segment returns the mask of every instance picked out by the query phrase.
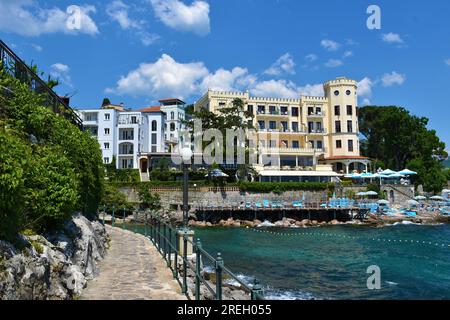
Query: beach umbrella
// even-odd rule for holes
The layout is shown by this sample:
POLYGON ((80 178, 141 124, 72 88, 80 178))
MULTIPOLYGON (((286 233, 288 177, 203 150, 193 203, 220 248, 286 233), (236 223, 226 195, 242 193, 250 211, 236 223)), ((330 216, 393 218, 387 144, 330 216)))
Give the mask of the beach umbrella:
POLYGON ((413 199, 420 201, 423 200, 427 200, 427 198, 423 196, 417 196, 413 199))
POLYGON ((358 196, 362 197, 367 195, 366 192, 360 192, 355 195, 358 196))
POLYGON ((386 178, 393 179, 403 178, 404 176, 404 175, 399 173, 395 173, 390 175, 386 178))
POLYGON ((389 169, 387 169, 379 173, 382 175, 384 175, 388 176, 398 173, 394 171, 389 169))
POLYGON ((374 175, 371 173, 363 173, 361 176, 361 178, 365 179, 369 179, 374 178, 374 175))
POLYGON ((374 191, 370 191, 365 193, 367 194, 365 195, 370 196, 378 196, 378 193, 374 191))
POLYGON ((399 172, 400 174, 408 176, 412 175, 416 175, 419 173, 409 170, 410 169, 405 169, 399 172))
POLYGON ((215 169, 213 170, 208 174, 204 177, 221 178, 225 178, 230 176, 226 174, 225 173, 218 169, 215 169))
POLYGON ((409 200, 407 201, 408 205, 413 206, 418 206, 419 204, 420 203, 414 200, 409 200))
POLYGON ((448 193, 450 193, 450 190, 448 189, 444 189, 442 192, 443 194, 448 193))
POLYGON ((377 201, 378 204, 383 205, 388 205, 391 203, 389 201, 385 200, 381 200, 377 201))
POLYGON ((429 199, 439 201, 443 201, 446 199, 441 196, 434 196, 429 199))

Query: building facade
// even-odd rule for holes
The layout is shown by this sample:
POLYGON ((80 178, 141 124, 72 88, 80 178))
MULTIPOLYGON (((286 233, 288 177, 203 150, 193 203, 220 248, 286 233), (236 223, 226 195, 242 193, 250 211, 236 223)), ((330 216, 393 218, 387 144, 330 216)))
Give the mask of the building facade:
POLYGON ((217 113, 220 109, 231 105, 233 100, 238 98, 243 100, 247 109, 253 116, 252 122, 257 131, 253 144, 257 147, 259 157, 258 163, 254 166, 263 181, 327 181, 336 176, 356 171, 366 171, 369 163, 367 158, 361 157, 360 152, 357 106, 357 82, 343 77, 324 83, 324 96, 318 97, 302 96, 297 99, 285 99, 262 97, 253 97, 247 92, 221 92, 209 90, 195 105, 195 111, 204 108, 217 113), (270 164, 265 162, 262 158, 271 158, 270 164))

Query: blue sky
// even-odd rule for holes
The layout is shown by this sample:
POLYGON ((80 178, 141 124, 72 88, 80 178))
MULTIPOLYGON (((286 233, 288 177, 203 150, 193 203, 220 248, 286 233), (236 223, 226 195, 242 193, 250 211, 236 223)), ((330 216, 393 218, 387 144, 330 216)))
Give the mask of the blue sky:
POLYGON ((450 2, 445 0, 413 1, 391 0, 387 1, 337 0, 312 1, 286 0, 206 0, 202 1, 182 0, 85 0, 81 2, 60 0, 0 0, 0 38, 12 47, 28 62, 34 61, 44 71, 58 77, 63 84, 56 90, 61 94, 73 94, 72 103, 77 108, 98 108, 104 96, 116 103, 124 102, 128 107, 138 108, 153 104, 160 98, 179 97, 193 103, 208 88, 231 90, 248 90, 255 95, 298 97, 301 92, 305 94, 321 94, 321 83, 341 75, 360 81, 360 104, 402 105, 416 115, 430 117, 430 128, 434 128, 445 142, 450 146, 448 83, 450 72, 450 2), (367 9, 373 3, 381 8, 381 30, 369 30, 366 25, 367 9), (68 30, 66 23, 70 15, 65 11, 69 5, 79 5, 81 21, 76 30, 68 30))

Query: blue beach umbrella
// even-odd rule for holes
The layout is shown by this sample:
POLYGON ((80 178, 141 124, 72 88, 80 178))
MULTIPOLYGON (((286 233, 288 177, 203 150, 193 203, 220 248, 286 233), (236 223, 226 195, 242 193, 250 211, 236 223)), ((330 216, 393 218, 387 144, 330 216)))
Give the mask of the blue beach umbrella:
POLYGON ((405 169, 401 171, 398 173, 406 176, 416 175, 419 173, 409 170, 410 169, 405 169))

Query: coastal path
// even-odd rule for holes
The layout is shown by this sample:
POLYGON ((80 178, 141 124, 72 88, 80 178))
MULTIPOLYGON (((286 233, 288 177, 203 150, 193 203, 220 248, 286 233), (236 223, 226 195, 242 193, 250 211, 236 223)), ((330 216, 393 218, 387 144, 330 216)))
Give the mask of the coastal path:
POLYGON ((81 300, 183 300, 187 298, 181 292, 179 285, 173 278, 172 272, 168 269, 166 264, 157 250, 145 236, 117 228, 112 227, 107 225, 106 227, 111 239, 110 247, 104 260, 99 263, 100 273, 98 277, 88 282, 87 288, 82 292, 81 300))

